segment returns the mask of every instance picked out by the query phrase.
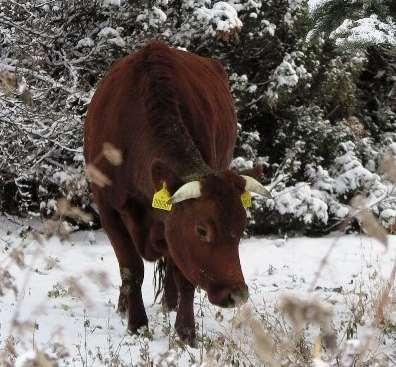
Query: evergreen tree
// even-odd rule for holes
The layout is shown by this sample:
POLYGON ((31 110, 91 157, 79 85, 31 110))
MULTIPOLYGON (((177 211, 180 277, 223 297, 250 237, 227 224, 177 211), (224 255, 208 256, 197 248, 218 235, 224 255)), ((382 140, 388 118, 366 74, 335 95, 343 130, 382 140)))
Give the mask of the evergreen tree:
POLYGON ((349 46, 364 47, 374 44, 382 43, 387 44, 395 44, 396 26, 395 22, 396 16, 396 3, 392 0, 326 0, 315 8, 312 13, 311 18, 312 30, 310 36, 312 38, 316 38, 320 36, 329 37, 335 40, 338 45, 344 44, 349 46))

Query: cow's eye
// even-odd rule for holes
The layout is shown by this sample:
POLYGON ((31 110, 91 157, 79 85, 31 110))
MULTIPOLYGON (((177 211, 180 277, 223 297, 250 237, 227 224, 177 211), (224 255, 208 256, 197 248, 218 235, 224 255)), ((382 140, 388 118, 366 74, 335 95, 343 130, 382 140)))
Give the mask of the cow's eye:
POLYGON ((199 224, 195 226, 195 232, 198 238, 202 241, 206 242, 210 242, 210 238, 209 231, 204 225, 201 225, 199 224))

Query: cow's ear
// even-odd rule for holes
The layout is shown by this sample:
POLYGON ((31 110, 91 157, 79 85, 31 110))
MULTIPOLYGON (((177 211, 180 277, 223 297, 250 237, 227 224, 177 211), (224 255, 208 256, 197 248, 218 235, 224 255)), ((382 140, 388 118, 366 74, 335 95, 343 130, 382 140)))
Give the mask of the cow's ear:
POLYGON ((250 169, 247 169, 239 171, 238 172, 239 175, 243 175, 252 177, 259 181, 262 181, 263 179, 264 174, 263 171, 263 166, 260 164, 259 164, 254 167, 250 169))
POLYGON ((173 194, 183 183, 176 173, 165 163, 159 160, 152 163, 151 169, 151 173, 153 185, 156 191, 160 190, 165 182, 168 189, 173 194))

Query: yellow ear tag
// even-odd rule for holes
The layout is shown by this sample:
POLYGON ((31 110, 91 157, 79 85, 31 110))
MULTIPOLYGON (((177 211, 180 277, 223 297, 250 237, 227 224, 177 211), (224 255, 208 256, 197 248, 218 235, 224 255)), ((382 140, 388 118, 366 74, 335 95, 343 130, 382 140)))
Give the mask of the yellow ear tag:
POLYGON ((241 196, 242 206, 243 204, 244 208, 248 208, 252 206, 252 202, 250 193, 247 191, 245 191, 241 196))
POLYGON ((168 211, 170 211, 172 207, 171 198, 171 196, 168 190, 165 183, 163 183, 163 185, 162 189, 156 192, 153 197, 152 203, 152 207, 168 211))

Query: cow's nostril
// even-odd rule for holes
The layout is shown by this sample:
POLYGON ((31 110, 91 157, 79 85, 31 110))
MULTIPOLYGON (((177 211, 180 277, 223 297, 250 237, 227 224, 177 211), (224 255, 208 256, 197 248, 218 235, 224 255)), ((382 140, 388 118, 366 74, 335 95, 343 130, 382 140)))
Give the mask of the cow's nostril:
POLYGON ((238 288, 233 290, 225 287, 219 290, 213 289, 208 291, 209 301, 212 303, 221 307, 228 308, 239 306, 243 304, 248 300, 249 296, 248 286, 243 286, 242 288, 238 288))
POLYGON ((243 304, 248 300, 249 296, 249 292, 247 287, 243 289, 236 291, 230 293, 229 298, 231 299, 231 303, 235 306, 239 306, 243 304))

